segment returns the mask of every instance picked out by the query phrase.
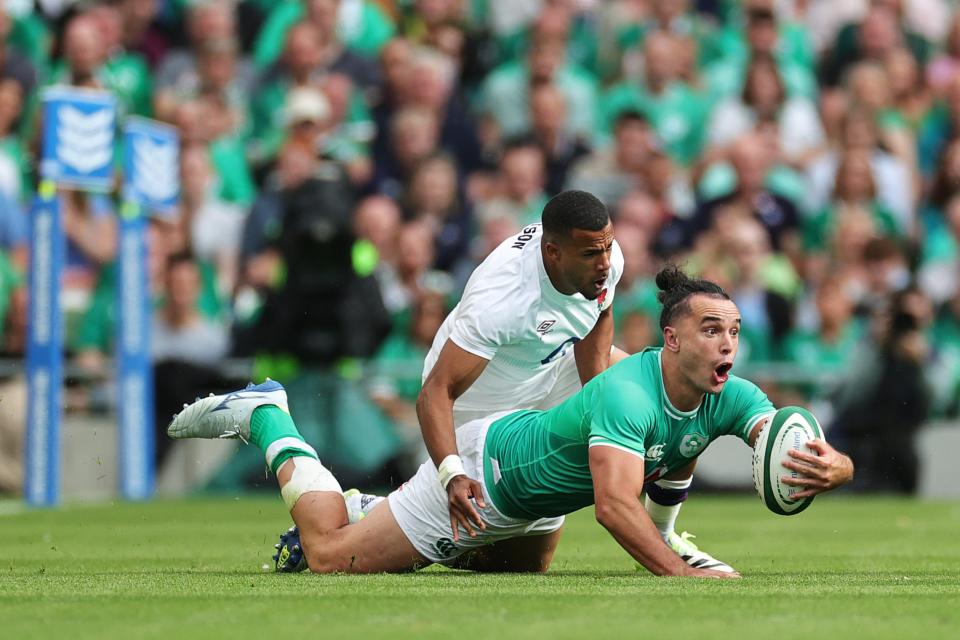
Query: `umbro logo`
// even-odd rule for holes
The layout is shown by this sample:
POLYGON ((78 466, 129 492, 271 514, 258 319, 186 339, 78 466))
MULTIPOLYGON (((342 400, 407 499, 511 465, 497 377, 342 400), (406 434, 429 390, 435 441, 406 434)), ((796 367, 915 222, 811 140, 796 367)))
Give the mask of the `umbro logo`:
POLYGON ((556 323, 556 320, 547 320, 540 323, 536 330, 537 333, 544 335, 549 332, 556 323))

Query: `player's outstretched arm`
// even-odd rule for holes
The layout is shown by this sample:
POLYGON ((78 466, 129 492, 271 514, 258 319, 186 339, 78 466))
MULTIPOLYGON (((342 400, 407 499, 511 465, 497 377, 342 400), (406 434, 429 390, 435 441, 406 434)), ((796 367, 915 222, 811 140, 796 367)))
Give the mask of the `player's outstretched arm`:
POLYGON ((644 460, 637 455, 609 446, 591 446, 589 452, 589 461, 594 486, 596 518, 629 554, 652 573, 662 576, 684 576, 726 578, 739 577, 740 574, 693 568, 667 546, 640 502, 644 478, 644 460))
POLYGON ((586 384, 592 378, 609 367, 614 333, 612 306, 601 312, 595 325, 585 337, 574 346, 574 352, 579 376, 582 384, 586 384))
POLYGON ((449 339, 442 349, 437 361, 424 382, 416 404, 417 413, 426 447, 439 472, 441 482, 448 493, 451 525, 454 541, 459 539, 459 524, 472 536, 476 535, 473 527, 485 528, 482 520, 471 502, 472 497, 481 508, 485 507, 481 484, 476 480, 466 476, 457 449, 453 416, 453 402, 474 383, 487 365, 488 360, 464 350, 449 339))
MULTIPOLYGON (((803 488, 793 495, 793 499, 799 500, 837 488, 853 480, 855 470, 852 458, 838 451, 824 440, 815 439, 806 444, 815 454, 798 451, 790 451, 789 455, 794 459, 783 461, 784 467, 799 473, 799 477, 795 478, 784 476, 782 481, 786 484, 803 488)), ((761 430, 770 418, 758 422, 751 431, 749 438, 750 447, 753 447, 761 430)))

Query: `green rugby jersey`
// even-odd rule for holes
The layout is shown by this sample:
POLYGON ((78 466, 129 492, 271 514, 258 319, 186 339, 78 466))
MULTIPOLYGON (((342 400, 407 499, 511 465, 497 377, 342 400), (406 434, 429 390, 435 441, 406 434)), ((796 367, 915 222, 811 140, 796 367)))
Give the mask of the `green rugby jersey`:
POLYGON ((607 445, 641 456, 645 462, 645 480, 649 482, 685 466, 705 449, 709 442, 722 435, 735 435, 747 442, 750 430, 758 418, 776 411, 765 394, 751 382, 731 375, 720 393, 706 396, 698 408, 687 413, 672 406, 663 388, 659 348, 648 348, 601 373, 565 402, 547 411, 517 411, 491 423, 485 440, 484 471, 486 487, 496 507, 510 517, 535 519, 570 513, 595 502, 588 460, 589 446, 607 445))

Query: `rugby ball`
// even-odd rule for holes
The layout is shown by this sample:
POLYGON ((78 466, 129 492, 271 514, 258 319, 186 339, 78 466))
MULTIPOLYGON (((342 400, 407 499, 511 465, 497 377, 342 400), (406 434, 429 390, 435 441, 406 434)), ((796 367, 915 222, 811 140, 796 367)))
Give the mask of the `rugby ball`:
POLYGON ((754 485, 760 497, 768 509, 779 515, 793 515, 801 512, 808 507, 813 500, 813 496, 797 500, 792 499, 793 494, 798 492, 802 489, 781 482, 781 476, 799 477, 798 472, 787 469, 781 463, 790 458, 788 450, 802 451, 816 454, 806 446, 807 442, 816 438, 823 438, 821 427, 814 416, 804 408, 792 406, 779 409, 774 416, 758 435, 753 451, 753 475, 754 485))

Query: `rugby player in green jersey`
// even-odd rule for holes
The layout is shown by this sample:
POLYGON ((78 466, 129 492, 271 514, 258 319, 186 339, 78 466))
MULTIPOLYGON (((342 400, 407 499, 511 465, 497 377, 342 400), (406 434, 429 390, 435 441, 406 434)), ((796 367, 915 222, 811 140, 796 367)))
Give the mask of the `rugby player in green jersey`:
MULTIPOLYGON (((756 385, 729 374, 737 352, 740 317, 736 306, 717 284, 686 277, 677 267, 670 267, 658 273, 664 348, 646 350, 614 365, 588 382, 581 391, 553 409, 506 412, 469 422, 457 431, 457 444, 468 474, 483 483, 483 506, 477 501, 480 525, 451 530, 448 502, 433 461, 427 460, 409 481, 355 524, 349 524, 340 485, 299 435, 289 414, 283 387, 271 381, 223 396, 211 396, 185 408, 167 429, 171 437, 241 437, 263 448, 296 526, 281 538, 276 569, 364 573, 406 571, 435 563, 481 571, 543 572, 548 569, 558 542, 563 515, 594 503, 596 518, 632 557, 656 575, 730 577, 739 575, 721 562, 711 567, 690 565, 669 547, 639 498, 659 481, 680 482, 689 478, 698 455, 719 435, 736 435, 751 445, 775 409, 756 385)), ((822 440, 809 444, 815 454, 799 453, 784 465, 801 475, 789 483, 802 488, 797 497, 819 494, 848 482, 853 477, 853 462, 822 440)), ((661 483, 661 491, 683 491, 661 483)))

